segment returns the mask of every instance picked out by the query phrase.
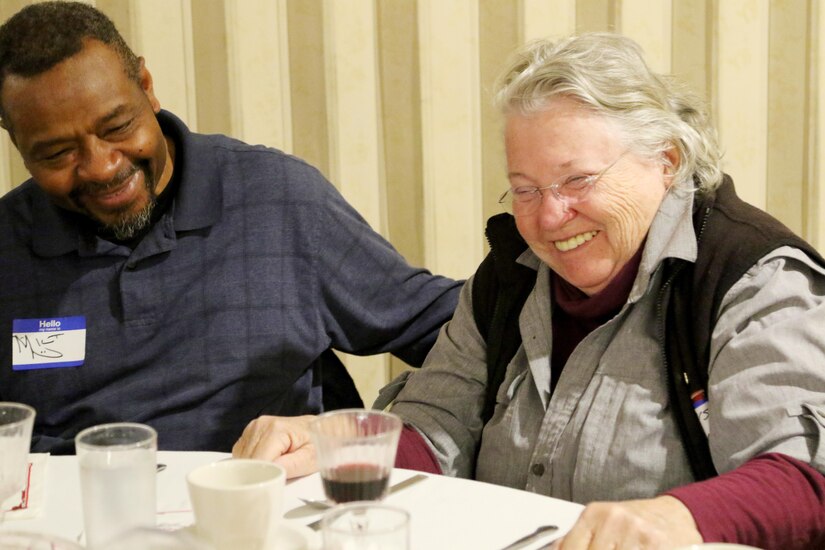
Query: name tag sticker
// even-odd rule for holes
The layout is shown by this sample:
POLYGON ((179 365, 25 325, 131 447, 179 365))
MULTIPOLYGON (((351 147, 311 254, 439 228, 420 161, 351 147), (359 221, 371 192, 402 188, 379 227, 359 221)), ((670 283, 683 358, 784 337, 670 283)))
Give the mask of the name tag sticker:
POLYGON ((85 361, 86 320, 84 316, 37 319, 14 319, 12 327, 12 370, 25 370, 81 366, 85 361))

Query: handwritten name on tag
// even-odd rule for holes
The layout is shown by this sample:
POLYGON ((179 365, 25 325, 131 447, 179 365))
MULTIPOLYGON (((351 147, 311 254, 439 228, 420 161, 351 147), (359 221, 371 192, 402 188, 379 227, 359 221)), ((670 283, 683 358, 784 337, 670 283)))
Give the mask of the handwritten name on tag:
POLYGON ((36 319, 14 319, 12 329, 12 370, 23 370, 79 366, 84 363, 85 357, 86 323, 84 315, 71 317, 36 319))

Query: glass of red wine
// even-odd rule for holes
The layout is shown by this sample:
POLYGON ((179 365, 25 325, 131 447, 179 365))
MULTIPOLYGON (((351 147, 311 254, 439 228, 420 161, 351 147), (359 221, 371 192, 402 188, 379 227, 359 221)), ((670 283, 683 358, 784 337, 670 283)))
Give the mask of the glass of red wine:
POLYGON ((338 504, 355 501, 380 500, 386 495, 391 471, 394 464, 402 423, 400 418, 390 413, 361 409, 343 409, 319 415, 309 426, 316 447, 318 464, 326 495, 328 499, 338 504))

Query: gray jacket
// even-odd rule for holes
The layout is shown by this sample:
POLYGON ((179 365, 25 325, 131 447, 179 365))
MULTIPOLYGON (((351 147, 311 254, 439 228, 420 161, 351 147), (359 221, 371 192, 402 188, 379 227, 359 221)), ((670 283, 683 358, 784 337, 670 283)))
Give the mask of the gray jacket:
MULTIPOLYGON (((660 265, 666 257, 695 260, 697 249, 691 218, 693 195, 670 193, 664 200, 651 227, 636 280, 626 304, 616 317, 587 336, 572 353, 551 398, 550 393, 551 320, 549 268, 528 250, 518 261, 537 270, 537 283, 519 318, 523 345, 509 365, 492 420, 484 427, 480 417, 486 382, 485 343, 476 328, 472 312, 472 280, 465 286, 454 318, 443 330, 423 369, 411 375, 391 409, 428 439, 445 473, 520 488, 578 502, 649 497, 693 479, 674 416, 668 406, 667 382, 656 337, 655 296, 660 284, 660 265), (477 462, 474 451, 482 440, 477 462)), ((783 246, 760 260, 728 291, 712 335, 709 392, 712 397, 709 442, 715 465, 720 473, 735 468, 753 456, 772 451, 783 452, 825 470, 825 450, 820 444, 825 426, 825 335, 820 328, 825 320, 825 272, 799 250, 783 246)))

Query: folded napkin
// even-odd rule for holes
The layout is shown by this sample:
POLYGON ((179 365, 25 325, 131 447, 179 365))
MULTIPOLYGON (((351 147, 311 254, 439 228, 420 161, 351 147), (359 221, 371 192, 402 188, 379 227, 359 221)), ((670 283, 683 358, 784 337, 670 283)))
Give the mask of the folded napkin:
POLYGON ((29 464, 27 470, 26 482, 22 491, 3 501, 0 507, 5 513, 5 519, 27 519, 39 516, 45 503, 46 464, 49 454, 45 453, 29 454, 29 464))

